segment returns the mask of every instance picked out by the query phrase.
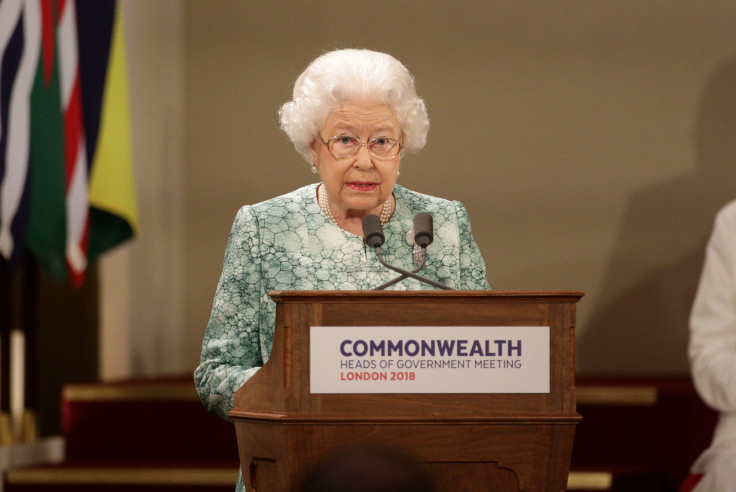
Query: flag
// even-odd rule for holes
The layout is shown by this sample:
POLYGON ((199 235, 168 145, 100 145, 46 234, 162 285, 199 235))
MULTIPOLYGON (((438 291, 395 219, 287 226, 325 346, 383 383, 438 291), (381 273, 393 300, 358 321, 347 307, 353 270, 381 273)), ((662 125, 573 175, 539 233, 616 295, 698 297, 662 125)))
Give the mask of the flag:
MULTIPOLYGON (((13 267, 25 246, 32 251, 45 271, 59 279, 68 276, 74 285, 81 285, 87 265, 101 254, 137 233, 138 225, 130 142, 127 77, 121 15, 114 0, 0 0, 0 10, 15 7, 17 21, 0 21, 0 47, 5 46, 0 81, 0 115, 4 114, 6 92, 12 96, 17 92, 25 98, 25 114, 31 115, 25 125, 27 138, 17 145, 25 149, 25 161, 15 157, 0 161, 0 178, 2 182, 2 199, 0 207, 0 251, 13 267), (23 57, 29 57, 28 65, 25 85, 19 84, 23 57), (12 88, 6 91, 5 84, 13 80, 12 88), (32 12, 35 22, 27 21, 32 12), (24 92, 14 86, 27 87, 24 92)), ((5 141, 0 140, 0 152, 5 141)))
POLYGON ((34 84, 40 48, 40 14, 38 2, 25 2, 21 0, 5 0, 0 3, 0 253, 13 266, 18 264, 26 241, 30 209, 29 169, 30 165, 30 94, 34 84))
POLYGON ((87 153, 93 157, 91 169, 89 195, 90 207, 90 231, 88 256, 91 261, 107 250, 135 235, 139 227, 132 158, 126 60, 122 16, 115 12, 115 1, 101 2, 97 0, 79 0, 80 37, 84 42, 83 48, 94 52, 81 58, 81 69, 87 138, 87 153), (101 64, 94 61, 106 56, 109 60, 106 71, 100 70, 101 64), (110 39, 107 50, 93 51, 102 47, 101 38, 110 39), (102 17, 107 19, 105 31, 100 29, 102 17))
MULTIPOLYGON (((30 100, 31 110, 30 129, 31 133, 30 148, 31 160, 29 178, 30 196, 28 233, 26 245, 34 254, 43 269, 57 279, 66 278, 66 239, 67 235, 64 148, 64 130, 61 108, 59 61, 57 54, 58 44, 56 35, 59 13, 57 3, 46 0, 40 0, 39 4, 41 15, 41 51, 30 100)), ((34 2, 26 0, 26 6, 34 2)))

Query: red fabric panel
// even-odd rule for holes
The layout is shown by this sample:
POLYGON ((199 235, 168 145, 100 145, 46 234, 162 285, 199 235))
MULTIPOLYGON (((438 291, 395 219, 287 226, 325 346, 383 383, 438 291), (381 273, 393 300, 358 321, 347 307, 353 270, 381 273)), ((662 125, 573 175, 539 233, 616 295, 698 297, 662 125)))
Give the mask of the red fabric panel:
POLYGON ((578 404, 577 409, 583 418, 576 429, 572 460, 572 469, 595 468, 602 470, 614 469, 621 466, 637 466, 646 468, 652 473, 662 476, 665 482, 665 490, 677 490, 689 471, 690 466, 701 452, 709 445, 718 414, 705 405, 699 397, 689 377, 634 377, 628 376, 576 377, 576 386, 655 386, 658 391, 657 403, 652 405, 578 404))
POLYGON ((699 482, 703 475, 701 474, 691 474, 684 478, 680 488, 680 492, 691 492, 699 482))
MULTIPOLYGON (((62 429, 66 443, 67 459, 185 459, 224 460, 238 463, 238 456, 235 429, 233 425, 208 413, 200 401, 196 399, 186 400, 121 400, 117 401, 99 400, 94 401, 84 400, 62 401, 62 429)), ((142 381, 135 384, 156 386, 157 381, 142 381)), ((165 379, 157 382, 169 384, 179 382, 165 379)), ((180 384, 194 385, 189 378, 180 384)))

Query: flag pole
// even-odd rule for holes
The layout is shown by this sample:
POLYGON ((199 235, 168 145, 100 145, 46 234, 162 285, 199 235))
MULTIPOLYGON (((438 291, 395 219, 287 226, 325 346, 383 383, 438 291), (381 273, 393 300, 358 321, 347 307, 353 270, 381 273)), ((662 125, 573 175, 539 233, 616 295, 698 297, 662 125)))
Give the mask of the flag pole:
POLYGON ((22 328, 24 339, 24 400, 22 420, 21 437, 24 442, 33 442, 38 440, 39 435, 36 417, 37 391, 37 351, 36 346, 37 342, 38 320, 37 298, 38 294, 38 270, 35 258, 29 254, 25 254, 23 262, 23 280, 21 306, 22 328))
POLYGON ((12 444, 13 438, 10 422, 10 337, 14 311, 13 298, 12 279, 8 263, 4 258, 0 258, 0 445, 7 445, 12 444))

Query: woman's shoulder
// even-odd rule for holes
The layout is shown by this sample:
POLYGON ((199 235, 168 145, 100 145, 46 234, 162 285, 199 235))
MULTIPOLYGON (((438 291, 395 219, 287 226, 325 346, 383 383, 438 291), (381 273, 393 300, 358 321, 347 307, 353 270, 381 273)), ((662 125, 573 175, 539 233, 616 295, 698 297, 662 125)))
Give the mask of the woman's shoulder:
POLYGON ((464 210, 462 203, 456 200, 451 200, 413 191, 396 184, 395 189, 395 193, 398 199, 403 200, 410 210, 418 212, 425 211, 432 213, 457 213, 459 209, 464 210))
POLYGON ((736 222, 736 200, 733 200, 722 207, 717 214, 717 220, 732 222, 736 222))
POLYGON ((314 183, 302 187, 288 193, 253 204, 242 206, 239 213, 246 213, 251 215, 258 216, 265 214, 269 215, 290 214, 304 210, 310 204, 316 201, 316 189, 318 184, 314 183))

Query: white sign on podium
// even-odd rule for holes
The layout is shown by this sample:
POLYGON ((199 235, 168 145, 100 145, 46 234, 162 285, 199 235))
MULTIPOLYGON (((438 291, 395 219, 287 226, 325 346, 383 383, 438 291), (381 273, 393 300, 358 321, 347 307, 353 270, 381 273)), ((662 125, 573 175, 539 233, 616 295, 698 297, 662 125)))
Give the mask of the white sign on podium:
POLYGON ((550 354, 549 327, 543 326, 391 326, 330 327, 312 326, 310 334, 310 393, 550 393, 550 354))

